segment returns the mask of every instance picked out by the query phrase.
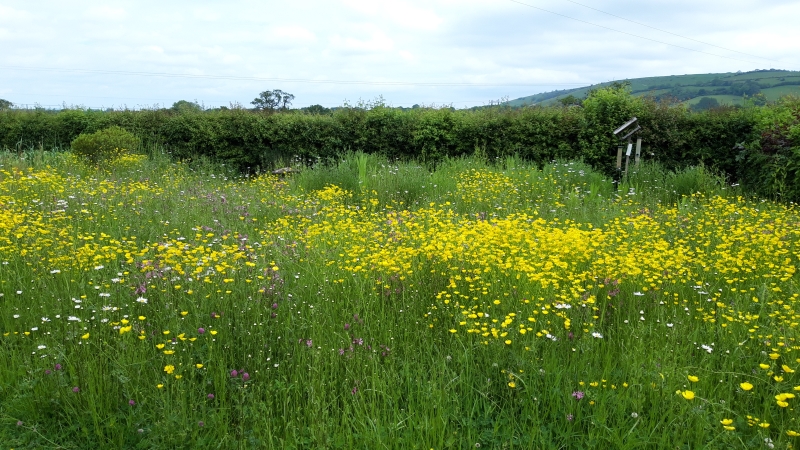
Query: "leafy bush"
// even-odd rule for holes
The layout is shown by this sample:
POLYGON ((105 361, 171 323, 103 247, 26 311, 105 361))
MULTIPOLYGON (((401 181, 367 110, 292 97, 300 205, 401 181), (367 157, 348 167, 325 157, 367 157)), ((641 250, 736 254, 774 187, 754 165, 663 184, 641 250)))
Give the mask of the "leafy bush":
POLYGON ((78 156, 86 159, 95 164, 116 159, 137 149, 139 145, 139 140, 133 134, 118 126, 112 126, 90 134, 81 134, 71 142, 71 146, 73 153, 78 156))
POLYGON ((739 178, 747 189, 760 195, 795 202, 800 200, 800 97, 785 97, 772 107, 756 109, 754 138, 747 143, 738 155, 740 166, 739 178))

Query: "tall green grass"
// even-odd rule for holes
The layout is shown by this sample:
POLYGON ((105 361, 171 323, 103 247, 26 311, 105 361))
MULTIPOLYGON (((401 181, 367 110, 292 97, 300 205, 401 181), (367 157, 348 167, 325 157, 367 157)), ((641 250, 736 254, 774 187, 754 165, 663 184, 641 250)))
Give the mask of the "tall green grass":
MULTIPOLYGON (((664 281, 665 296, 641 289, 652 285, 644 278, 597 279, 581 287, 598 296, 598 311, 581 313, 583 322, 596 322, 602 338, 593 338, 575 315, 572 332, 557 323, 548 327, 555 338, 540 337, 529 351, 510 351, 500 342, 484 345, 470 335, 448 331, 459 321, 437 298, 457 277, 468 276, 466 261, 415 261, 415 272, 401 276, 341 270, 355 243, 324 238, 315 247, 305 243, 315 224, 328 223, 343 236, 363 218, 396 228, 428 216, 425 232, 451 219, 466 230, 524 214, 554 230, 616 230, 625 223, 651 216, 657 223, 685 220, 669 230, 668 240, 695 239, 699 248, 708 236, 681 234, 686 221, 714 217, 714 196, 741 202, 742 214, 754 214, 752 205, 718 176, 699 165, 675 174, 653 164, 643 164, 615 189, 613 181, 580 162, 557 161, 538 168, 512 156, 491 163, 481 158, 446 158, 432 170, 419 163, 356 153, 294 173, 283 179, 254 179, 206 162, 176 163, 156 152, 135 165, 98 168, 78 164, 61 153, 0 154, 0 182, 16 190, 0 192, 0 209, 49 217, 56 201, 65 200, 74 219, 63 224, 76 248, 83 241, 116 248, 136 237, 136 248, 151 248, 127 264, 124 251, 75 270, 50 266, 9 246, 24 223, 0 229, 0 333, 0 403, 0 442, 8 448, 455 448, 761 448, 767 442, 784 449, 799 444, 785 430, 800 430, 795 417, 775 409, 772 396, 780 392, 757 366, 779 339, 796 347, 796 329, 778 327, 762 309, 771 298, 796 309, 796 276, 780 282, 765 268, 754 268, 760 276, 732 284, 748 294, 727 293, 718 301, 741 305, 740 314, 763 314, 755 323, 775 336, 739 341, 725 330, 745 331, 753 325, 731 322, 731 329, 710 325, 696 308, 720 309, 697 292, 728 288, 727 275, 701 271, 664 281), (205 264, 199 273, 181 278, 168 269, 177 263, 152 256, 187 243, 219 253, 246 254, 232 269, 205 264), (43 171, 108 189, 82 193, 60 182, 26 184, 21 177, 43 171), (349 192, 340 205, 323 197, 332 185, 349 192), (735 387, 746 379, 758 383, 759 400, 735 387), (745 413, 773 422, 771 429, 748 425, 745 413), (719 420, 734 417, 737 432, 725 432, 719 420), (689 402, 674 392, 690 389, 702 397, 689 402), (134 182, 149 186, 138 194, 121 188, 134 182), (137 328, 121 335, 122 318, 137 328), (686 380, 687 374, 701 377, 698 385, 686 380), (163 369, 168 363, 176 365, 173 375, 163 369), (700 346, 714 343, 712 354, 700 346)), ((563 292, 542 287, 489 264, 482 278, 496 298, 521 298, 524 289, 554 305, 563 292)), ((796 224, 797 211, 761 202, 756 206, 796 224)), ((649 233, 631 227, 627 239, 649 245, 649 233)), ((49 244, 32 234, 27 249, 34 254, 49 244)), ((372 240, 387 245, 399 238, 388 232, 372 240)), ((797 252, 785 255, 796 265, 797 252)), ((787 234, 794 247, 799 236, 787 234)))

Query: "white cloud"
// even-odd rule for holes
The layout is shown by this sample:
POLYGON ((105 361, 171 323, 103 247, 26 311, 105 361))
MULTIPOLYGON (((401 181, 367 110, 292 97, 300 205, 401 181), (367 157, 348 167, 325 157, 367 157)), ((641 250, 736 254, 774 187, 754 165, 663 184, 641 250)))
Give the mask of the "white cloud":
POLYGON ((436 30, 443 21, 433 10, 420 7, 405 1, 389 1, 383 2, 372 0, 342 0, 342 3, 359 13, 384 21, 393 22, 406 28, 429 30, 436 30))
POLYGON ((331 47, 337 50, 360 52, 381 52, 391 50, 394 46, 393 40, 381 32, 375 32, 365 39, 360 39, 348 36, 344 37, 337 34, 330 37, 330 43, 331 47))
POLYGON ((291 40, 291 42, 286 42, 289 44, 301 42, 312 42, 316 41, 316 35, 311 31, 306 28, 299 26, 280 26, 272 29, 271 33, 274 37, 291 40))
POLYGON ((520 1, 598 25, 673 44, 733 58, 727 59, 656 43, 507 1, 475 0, 306 0, 302 2, 264 2, 256 0, 230 0, 225 6, 188 0, 154 1, 87 0, 79 10, 67 2, 37 0, 35 10, 29 0, 0 0, 0 67, 23 66, 293 79, 340 80, 382 80, 412 83, 437 82, 469 82, 491 84, 532 84, 528 86, 392 86, 319 84, 268 80, 237 81, 214 78, 177 78, 0 69, 0 84, 15 103, 59 104, 63 101, 95 107, 95 102, 107 104, 169 104, 180 99, 196 99, 212 106, 237 101, 246 104, 264 89, 282 89, 296 95, 295 106, 318 103, 333 107, 345 100, 371 99, 383 94, 393 105, 452 103, 458 106, 479 105, 506 95, 514 98, 567 87, 566 83, 595 83, 621 78, 775 68, 800 69, 800 31, 795 18, 800 16, 800 3, 795 0, 771 0, 768 4, 745 0, 656 0, 636 3, 631 0, 598 0, 590 6, 649 25, 641 26, 568 2, 520 1), (708 43, 780 61, 774 62, 738 54, 651 29, 656 27, 708 43))
POLYGON ((5 22, 11 22, 15 21, 26 20, 32 17, 32 14, 26 11, 13 8, 8 6, 0 5, 0 23, 5 22))
POLYGON ((402 50, 398 52, 398 54, 403 60, 410 63, 414 63, 418 61, 418 60, 412 52, 406 50, 402 50))
POLYGON ((86 16, 93 19, 106 20, 119 20, 125 18, 127 14, 125 10, 121 8, 117 8, 109 6, 90 7, 86 12, 86 16))

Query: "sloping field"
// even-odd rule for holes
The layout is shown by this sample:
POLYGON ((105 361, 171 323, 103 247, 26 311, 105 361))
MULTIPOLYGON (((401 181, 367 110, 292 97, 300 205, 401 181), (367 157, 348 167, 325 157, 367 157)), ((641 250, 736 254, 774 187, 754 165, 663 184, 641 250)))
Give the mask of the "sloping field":
MULTIPOLYGON (((639 78, 617 81, 628 81, 633 94, 638 96, 673 97, 684 102, 706 96, 725 100, 729 104, 733 104, 732 100, 728 101, 726 96, 737 97, 740 103, 743 95, 752 95, 762 91, 769 100, 775 100, 782 95, 800 93, 800 71, 768 70, 751 72, 672 75, 668 76, 639 78)), ((561 99, 570 95, 583 99, 590 90, 609 86, 613 82, 608 82, 579 88, 537 94, 516 99, 509 102, 510 107, 536 104, 543 105, 555 104, 561 99)))

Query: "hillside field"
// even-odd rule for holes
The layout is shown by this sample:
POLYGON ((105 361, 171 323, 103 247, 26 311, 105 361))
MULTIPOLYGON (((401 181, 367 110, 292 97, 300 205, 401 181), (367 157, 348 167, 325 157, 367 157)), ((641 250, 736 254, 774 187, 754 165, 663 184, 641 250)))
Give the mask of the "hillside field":
MULTIPOLYGON (((639 96, 651 96, 657 98, 670 97, 693 105, 702 97, 717 98, 721 104, 740 104, 744 95, 751 96, 759 92, 763 93, 769 101, 775 101, 783 95, 791 94, 800 95, 800 71, 762 70, 749 72, 727 73, 694 74, 639 78, 617 81, 629 81, 632 94, 639 96)), ((611 81, 586 87, 543 93, 511 100, 509 106, 538 105, 551 105, 570 95, 583 99, 590 90, 610 86, 611 81)))

